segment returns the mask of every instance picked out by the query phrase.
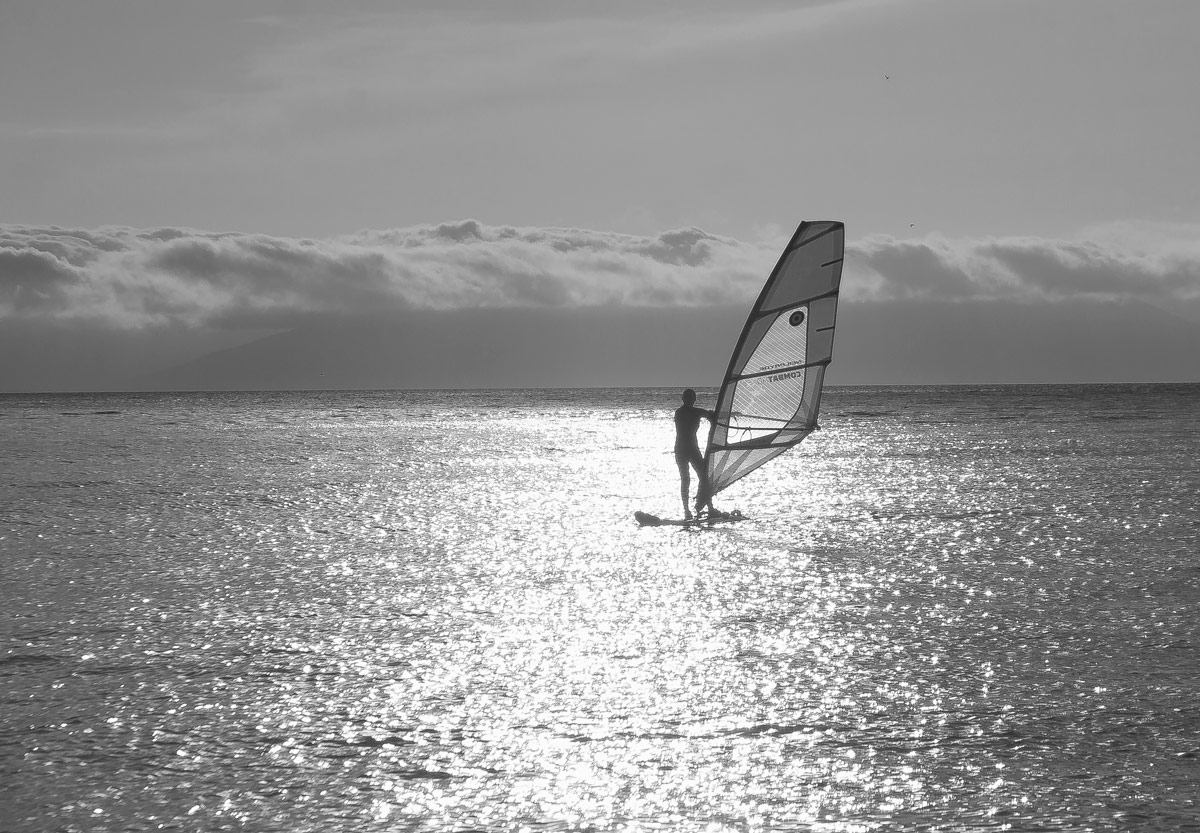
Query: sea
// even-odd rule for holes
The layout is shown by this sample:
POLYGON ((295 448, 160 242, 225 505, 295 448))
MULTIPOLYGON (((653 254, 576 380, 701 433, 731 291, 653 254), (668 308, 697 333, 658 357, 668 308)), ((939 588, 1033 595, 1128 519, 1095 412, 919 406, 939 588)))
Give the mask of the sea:
POLYGON ((697 528, 639 527, 632 514, 682 515, 672 445, 678 389, 0 395, 0 831, 1051 831, 1200 830, 1200 385, 1164 385, 835 387, 826 390, 819 432, 718 496, 717 508, 742 511, 745 521, 697 528))

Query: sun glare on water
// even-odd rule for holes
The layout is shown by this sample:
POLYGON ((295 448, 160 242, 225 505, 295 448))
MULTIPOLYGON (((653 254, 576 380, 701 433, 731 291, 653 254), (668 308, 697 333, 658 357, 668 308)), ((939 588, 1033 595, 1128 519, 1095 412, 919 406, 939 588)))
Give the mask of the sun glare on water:
MULTIPOLYGON (((1191 473, 1166 466, 1154 480, 1141 471, 1123 423, 1079 424, 1068 441, 1034 427, 1019 436, 975 416, 909 407, 902 417, 874 392, 852 398, 805 444, 719 495, 718 506, 745 511, 749 520, 710 528, 638 528, 633 511, 679 516, 670 400, 635 392, 531 403, 528 393, 446 394, 435 402, 364 393, 358 409, 335 397, 238 406, 159 405, 70 434, 72 416, 46 417, 48 455, 35 443, 9 467, 33 484, 10 501, 10 657, 0 668, 13 691, 3 725, 24 739, 7 784, 21 831, 50 816, 66 829, 132 829, 170 822, 260 830, 817 830, 924 829, 939 819, 982 830, 1058 818, 1115 830, 1140 805, 1187 817, 1171 796, 1186 781, 1194 688, 1187 649, 1195 601, 1185 580, 1191 473), (1104 511, 1113 481, 1137 503, 1123 518, 1104 511), (1122 553, 1157 551, 1157 573, 1136 574, 1122 553), (84 470, 96 444, 116 451, 84 470)), ((1160 429, 1154 453, 1182 459, 1194 433, 1160 429)))

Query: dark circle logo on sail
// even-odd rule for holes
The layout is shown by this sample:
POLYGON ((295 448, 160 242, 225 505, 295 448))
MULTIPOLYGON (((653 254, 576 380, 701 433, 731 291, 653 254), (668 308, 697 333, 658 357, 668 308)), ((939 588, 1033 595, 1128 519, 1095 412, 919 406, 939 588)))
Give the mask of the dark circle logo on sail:
POLYGON ((793 326, 798 326, 804 322, 805 318, 805 312, 802 310, 796 310, 789 316, 789 323, 793 326))

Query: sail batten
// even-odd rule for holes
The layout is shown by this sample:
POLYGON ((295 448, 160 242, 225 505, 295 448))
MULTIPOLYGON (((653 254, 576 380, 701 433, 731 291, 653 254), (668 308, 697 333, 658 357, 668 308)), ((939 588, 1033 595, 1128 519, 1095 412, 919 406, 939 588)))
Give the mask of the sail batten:
MULTIPOLYGON (((821 366, 825 366, 830 363, 828 359, 824 359, 819 361, 803 364, 792 365, 771 370, 762 371, 754 373, 748 373, 730 377, 730 381, 736 381, 744 379, 750 379, 779 373, 783 373, 792 370, 798 370, 821 366)), ((779 418, 780 422, 787 422, 790 420, 779 418)))
POLYGON ((801 441, 816 428, 825 371, 831 359, 844 248, 844 224, 836 221, 807 221, 800 224, 763 287, 745 323, 734 350, 720 390, 705 455, 710 492, 714 495, 801 441))

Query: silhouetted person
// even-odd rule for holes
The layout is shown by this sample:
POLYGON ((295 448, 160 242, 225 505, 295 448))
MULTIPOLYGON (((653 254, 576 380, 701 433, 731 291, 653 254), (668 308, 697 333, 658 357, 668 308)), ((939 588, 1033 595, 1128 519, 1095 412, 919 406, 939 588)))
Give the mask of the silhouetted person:
POLYGON ((714 418, 714 412, 695 407, 696 394, 694 390, 689 388, 682 393, 683 405, 675 411, 674 418, 676 429, 674 452, 681 480, 681 495, 685 519, 691 519, 693 515, 689 505, 690 474, 689 467, 694 468, 699 478, 699 488, 697 494, 697 513, 707 504, 711 511, 711 496, 709 492, 705 460, 698 446, 697 433, 701 418, 707 418, 711 422, 714 418))

